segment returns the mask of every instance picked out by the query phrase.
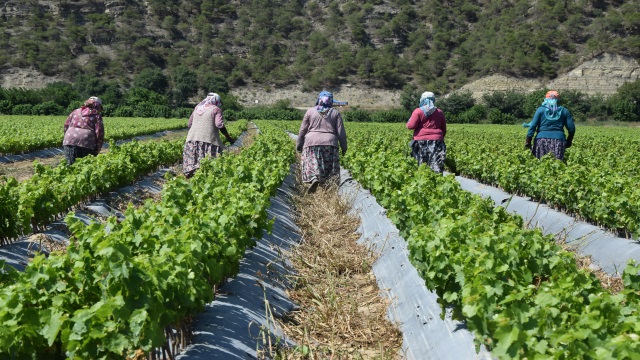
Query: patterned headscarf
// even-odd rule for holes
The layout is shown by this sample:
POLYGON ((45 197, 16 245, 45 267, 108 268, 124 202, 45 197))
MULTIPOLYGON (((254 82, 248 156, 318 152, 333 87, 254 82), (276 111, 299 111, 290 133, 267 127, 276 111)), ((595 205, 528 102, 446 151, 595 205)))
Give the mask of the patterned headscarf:
POLYGON ((435 103, 435 97, 434 93, 430 92, 424 92, 421 96, 420 100, 420 104, 419 106, 427 117, 431 115, 436 110, 435 103))
POLYGON ((560 94, 556 91, 548 91, 545 96, 545 100, 543 101, 542 106, 546 108, 545 113, 546 118, 550 120, 558 120, 561 114, 561 111, 558 111, 558 107, 557 102, 560 94))
POLYGON ((102 105, 102 101, 99 97, 92 96, 84 102, 83 106, 81 108, 81 114, 84 116, 99 114, 102 110, 103 109, 102 105))
POLYGON ((216 93, 209 93, 206 98, 201 101, 196 107, 195 110, 198 115, 200 115, 204 113, 207 109, 213 106, 221 107, 222 105, 221 99, 219 95, 216 93))
POLYGON ((316 110, 317 110, 321 113, 323 113, 329 110, 333 105, 333 94, 330 92, 326 91, 322 91, 319 95, 316 104, 316 110))

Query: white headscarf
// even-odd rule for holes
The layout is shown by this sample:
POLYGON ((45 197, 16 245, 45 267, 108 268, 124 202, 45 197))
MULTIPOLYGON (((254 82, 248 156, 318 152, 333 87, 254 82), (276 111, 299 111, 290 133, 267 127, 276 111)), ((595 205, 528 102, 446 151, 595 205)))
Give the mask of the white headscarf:
POLYGON ((201 115, 206 110, 212 106, 222 107, 221 97, 216 93, 209 93, 205 99, 204 99, 197 105, 195 110, 198 115, 201 115))
POLYGON ((423 112, 427 117, 431 115, 436 109, 435 104, 435 96, 433 92, 424 92, 421 96, 420 101, 420 105, 419 105, 423 112))

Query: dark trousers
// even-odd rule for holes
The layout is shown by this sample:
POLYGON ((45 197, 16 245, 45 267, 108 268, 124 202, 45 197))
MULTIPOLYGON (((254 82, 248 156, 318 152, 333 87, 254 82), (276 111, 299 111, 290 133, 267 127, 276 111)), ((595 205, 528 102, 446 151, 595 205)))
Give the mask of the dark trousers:
POLYGON ((65 145, 64 148, 66 160, 68 165, 72 165, 76 159, 85 157, 89 155, 96 155, 96 150, 77 146, 73 146, 65 145))

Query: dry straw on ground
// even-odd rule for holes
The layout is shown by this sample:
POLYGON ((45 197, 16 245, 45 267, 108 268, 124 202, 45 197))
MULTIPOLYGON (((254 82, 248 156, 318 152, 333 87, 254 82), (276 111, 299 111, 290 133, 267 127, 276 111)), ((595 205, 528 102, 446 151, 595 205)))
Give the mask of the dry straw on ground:
MULTIPOLYGON (((302 232, 303 243, 288 254, 297 272, 293 279, 296 287, 288 293, 301 309, 288 314, 283 325, 286 334, 298 344, 296 348, 279 351, 278 357, 286 359, 401 359, 402 334, 396 326, 386 319, 387 300, 380 294, 371 267, 376 258, 374 253, 365 247, 356 243, 359 236, 356 232, 360 220, 349 214, 350 204, 341 199, 335 187, 319 188, 315 194, 297 196, 294 200, 297 216, 297 222, 302 232)), ((298 194, 304 194, 306 189, 301 185, 298 194)))

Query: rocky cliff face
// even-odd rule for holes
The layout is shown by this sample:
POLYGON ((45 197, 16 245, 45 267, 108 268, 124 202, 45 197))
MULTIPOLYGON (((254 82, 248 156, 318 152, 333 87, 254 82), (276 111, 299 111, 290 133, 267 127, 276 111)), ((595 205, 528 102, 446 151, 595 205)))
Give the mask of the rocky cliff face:
POLYGON ((568 73, 547 84, 547 88, 568 89, 578 90, 590 94, 597 94, 610 95, 615 93, 618 87, 626 82, 633 81, 640 79, 640 64, 632 58, 619 55, 604 53, 584 63, 568 73))
POLYGON ((483 78, 463 86, 460 91, 471 91, 476 99, 480 99, 483 93, 490 92, 511 90, 529 92, 545 88, 563 90, 578 90, 590 95, 601 94, 607 96, 616 93, 618 87, 626 82, 631 82, 640 79, 640 64, 631 57, 605 53, 583 63, 569 72, 549 82, 496 75, 483 78))

